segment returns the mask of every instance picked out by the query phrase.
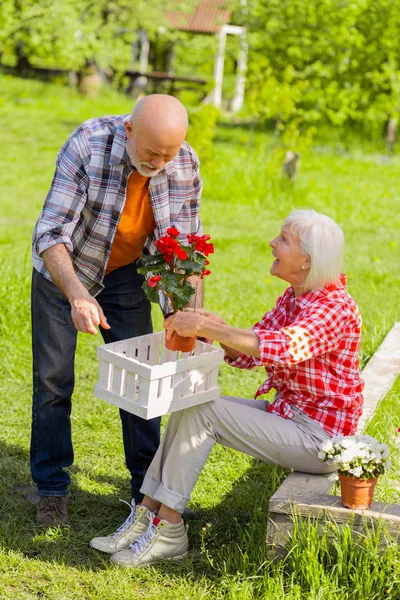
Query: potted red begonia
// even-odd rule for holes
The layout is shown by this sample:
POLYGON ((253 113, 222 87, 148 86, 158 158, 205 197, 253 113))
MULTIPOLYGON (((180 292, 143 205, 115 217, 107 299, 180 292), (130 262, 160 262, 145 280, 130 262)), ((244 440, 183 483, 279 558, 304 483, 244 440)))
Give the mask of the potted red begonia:
MULTIPOLYGON (((176 227, 169 227, 166 235, 156 241, 157 250, 153 255, 143 256, 138 272, 148 277, 142 286, 148 299, 152 302, 159 303, 159 292, 165 293, 169 300, 172 313, 182 310, 186 307, 197 290, 197 285, 193 286, 189 279, 192 275, 203 278, 212 272, 206 268, 209 264, 208 256, 214 252, 214 247, 210 241, 210 236, 206 234, 200 236, 193 234, 186 235, 187 243, 180 242, 178 238, 180 233, 176 227)), ((194 346, 196 337, 183 338, 174 332, 172 338, 166 341, 166 346, 173 350, 190 351, 194 346)))

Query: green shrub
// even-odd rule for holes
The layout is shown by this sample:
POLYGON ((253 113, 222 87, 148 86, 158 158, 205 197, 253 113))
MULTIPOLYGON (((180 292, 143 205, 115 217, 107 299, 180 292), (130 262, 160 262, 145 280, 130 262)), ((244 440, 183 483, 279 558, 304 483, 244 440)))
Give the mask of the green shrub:
POLYGON ((187 138, 188 143, 194 148, 200 159, 203 162, 209 159, 212 154, 212 143, 214 139, 216 131, 216 125, 219 114, 218 109, 212 105, 203 105, 198 108, 189 110, 189 128, 187 138))

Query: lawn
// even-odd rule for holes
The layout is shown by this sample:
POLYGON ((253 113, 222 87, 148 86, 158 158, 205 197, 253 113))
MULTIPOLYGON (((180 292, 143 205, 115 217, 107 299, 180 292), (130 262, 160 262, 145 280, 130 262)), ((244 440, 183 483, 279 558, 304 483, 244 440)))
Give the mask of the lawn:
MULTIPOLYGON (((271 563, 265 543, 267 501, 286 473, 230 450, 216 446, 193 493, 190 505, 200 516, 190 527, 191 554, 179 565, 163 565, 136 572, 111 567, 108 558, 87 547, 92 536, 109 532, 127 517, 126 508, 117 498, 129 499, 129 491, 117 410, 92 395, 97 373, 95 350, 101 337, 79 336, 76 385, 72 415, 75 463, 71 470, 71 526, 44 531, 34 524, 34 509, 26 495, 16 489, 30 484, 29 453, 31 377, 29 294, 31 266, 30 237, 51 179, 57 150, 77 124, 89 117, 131 111, 131 100, 110 92, 98 100, 81 99, 73 90, 0 76, 1 184, 0 272, 4 289, 0 301, 0 333, 3 352, 0 365, 2 409, 0 419, 1 492, 0 521, 0 599, 84 600, 178 599, 355 600, 400 599, 400 552, 389 543, 385 552, 379 553, 374 538, 350 542, 348 531, 337 535, 330 550, 311 528, 292 542, 292 551, 286 562, 271 563)), ((264 131, 220 123, 211 156, 202 166, 204 189, 202 208, 204 230, 211 234, 216 250, 211 263, 205 298, 206 307, 221 314, 230 324, 249 328, 270 307, 286 285, 268 275, 272 256, 267 242, 276 235, 283 219, 293 208, 314 208, 331 216, 341 224, 346 236, 346 269, 349 279, 349 290, 360 306, 364 321, 361 360, 366 363, 395 321, 400 321, 400 241, 400 156, 386 156, 381 148, 348 136, 345 144, 334 138, 319 141, 303 156, 300 176, 295 186, 281 177, 274 139, 264 131)), ((395 443, 400 419, 400 380, 380 406, 369 431, 392 447, 393 467, 378 485, 376 499, 400 504, 400 454, 395 443)), ((222 366, 219 384, 223 393, 251 398, 263 379, 263 372, 243 372, 222 366)), ((155 329, 161 328, 160 313, 154 310, 155 329)))

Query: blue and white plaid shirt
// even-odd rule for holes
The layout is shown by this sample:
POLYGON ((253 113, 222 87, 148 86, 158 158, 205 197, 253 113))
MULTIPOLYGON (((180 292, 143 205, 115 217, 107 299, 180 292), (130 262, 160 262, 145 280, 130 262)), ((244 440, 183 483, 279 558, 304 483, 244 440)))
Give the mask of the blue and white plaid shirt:
MULTIPOLYGON (((41 256, 42 252, 56 244, 63 243, 70 253, 77 275, 85 287, 94 295, 102 291, 104 275, 118 223, 125 204, 127 181, 133 169, 126 152, 126 138, 124 122, 129 115, 121 115, 90 119, 76 129, 60 150, 52 183, 33 233, 33 263, 38 272, 52 280, 41 256)), ((155 241, 166 233, 168 227, 175 224, 183 241, 189 233, 202 234, 202 227, 199 213, 202 188, 198 157, 192 148, 185 141, 174 160, 166 164, 159 174, 151 178, 149 185, 149 195, 157 228, 148 238, 144 247, 144 253, 152 253, 156 250, 155 241)))

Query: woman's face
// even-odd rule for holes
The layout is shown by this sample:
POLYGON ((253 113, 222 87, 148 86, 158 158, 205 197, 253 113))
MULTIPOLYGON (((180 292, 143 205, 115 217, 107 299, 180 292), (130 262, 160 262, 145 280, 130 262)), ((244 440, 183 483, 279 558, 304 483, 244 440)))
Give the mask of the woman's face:
POLYGON ((278 277, 290 283, 295 291, 300 293, 311 265, 309 257, 302 254, 298 237, 291 233, 290 225, 283 225, 279 235, 270 242, 272 253, 276 260, 272 263, 270 271, 271 275, 278 277))

